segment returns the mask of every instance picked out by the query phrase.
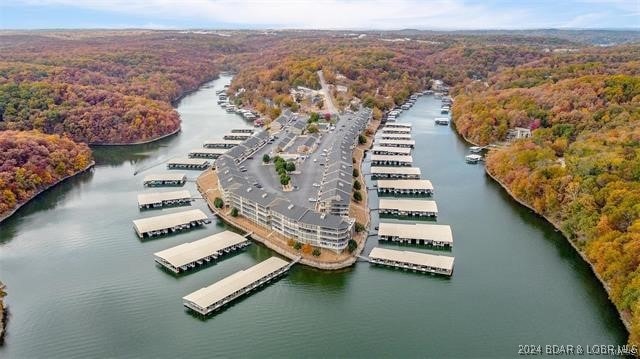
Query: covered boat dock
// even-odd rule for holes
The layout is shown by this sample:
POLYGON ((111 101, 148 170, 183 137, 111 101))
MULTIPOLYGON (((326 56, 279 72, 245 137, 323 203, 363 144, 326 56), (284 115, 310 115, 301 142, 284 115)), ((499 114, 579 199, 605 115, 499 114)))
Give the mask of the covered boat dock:
POLYGON ((432 195, 434 190, 432 183, 428 180, 377 180, 377 191, 382 194, 386 193, 391 194, 402 194, 425 195, 432 195))
POLYGON ((451 228, 449 225, 414 223, 388 223, 384 222, 379 224, 378 235, 380 240, 410 244, 418 244, 429 245, 439 247, 453 247, 453 238, 451 228))
POLYGON ((238 234, 230 231, 226 231, 203 238, 197 241, 186 243, 158 252, 154 253, 154 260, 158 263, 176 274, 210 262, 221 256, 243 248, 251 244, 251 241, 244 236, 238 234))
POLYGON ((167 168, 172 169, 186 169, 199 170, 203 170, 210 166, 210 161, 204 159, 182 158, 171 159, 171 160, 167 161, 167 168))
POLYGON ((242 140, 229 140, 220 139, 216 140, 213 140, 205 141, 203 145, 204 148, 228 148, 226 149, 232 148, 242 143, 244 141, 242 140))
POLYGON ((381 140, 376 140, 376 144, 381 146, 390 147, 401 147, 414 148, 415 146, 415 140, 390 139, 379 139, 381 140))
POLYGON ((377 178, 415 179, 419 179, 421 175, 421 170, 417 167, 381 167, 371 166, 371 173, 372 177, 377 178))
POLYGON ((186 174, 182 173, 160 173, 156 174, 151 174, 144 177, 143 182, 143 186, 180 186, 185 184, 186 180, 186 174))
POLYGON ((207 315, 229 303, 239 298, 268 283, 283 274, 286 273, 293 263, 288 262, 277 257, 270 257, 270 258, 255 265, 245 270, 239 271, 207 287, 202 288, 184 297, 183 298, 183 305, 189 309, 201 315, 207 315))
POLYGON ((410 155, 411 153, 411 148, 405 147, 394 147, 374 145, 371 150, 374 155, 410 155))
POLYGON ((371 160, 372 166, 406 166, 410 167, 413 162, 412 155, 377 155, 373 154, 371 160))
POLYGON ((138 200, 138 205, 140 209, 159 208, 165 206, 189 204, 192 200, 190 192, 187 190, 183 190, 179 191, 145 193, 138 194, 137 198, 138 200))
POLYGON ((404 216, 431 217, 437 216, 438 212, 436 201, 430 200, 404 199, 395 199, 379 198, 379 214, 386 214, 404 216))
POLYGON ((187 230, 211 222, 201 209, 194 209, 185 211, 152 217, 139 219, 133 221, 133 225, 136 232, 140 238, 150 237, 168 234, 171 233, 182 230, 187 230))
POLYGON ((215 159, 224 154, 228 151, 228 149, 222 148, 198 148, 200 149, 195 149, 191 150, 188 154, 189 158, 202 158, 215 159))
POLYGON ((424 273, 430 273, 451 276, 453 272, 454 262, 454 257, 407 251, 392 250, 378 247, 374 247, 369 256, 370 263, 399 268, 411 270, 424 273))

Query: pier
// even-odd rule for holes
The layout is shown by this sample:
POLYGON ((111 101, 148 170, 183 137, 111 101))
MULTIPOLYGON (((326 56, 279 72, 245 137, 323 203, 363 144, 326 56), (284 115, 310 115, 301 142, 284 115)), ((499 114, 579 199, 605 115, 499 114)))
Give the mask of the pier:
POLYGON ((145 193, 138 194, 137 198, 138 200, 138 205, 140 209, 159 208, 166 206, 189 204, 192 200, 191 193, 187 190, 183 190, 179 191, 145 193))
POLYGON ((160 173, 158 174, 151 174, 144 177, 143 182, 143 186, 183 186, 186 182, 186 174, 182 173, 160 173))
POLYGON ((381 146, 390 147, 401 147, 414 148, 415 146, 415 140, 411 140, 391 139, 380 139, 375 141, 377 145, 381 146))
POLYGON ((224 154, 228 151, 228 149, 222 148, 200 148, 198 149, 194 149, 189 152, 188 157, 191 158, 202 158, 215 159, 224 154))
POLYGON ((441 275, 451 276, 453 272, 454 262, 454 257, 407 251, 401 251, 375 247, 369 255, 369 259, 370 263, 392 267, 411 270, 424 273, 443 274, 441 275))
POLYGON ((206 141, 203 143, 203 147, 206 148, 225 148, 227 149, 232 148, 242 143, 244 141, 242 140, 228 140, 220 139, 218 140, 212 140, 206 141))
POLYGON ((411 148, 405 147, 393 147, 374 145, 371 150, 374 155, 410 155, 411 153, 411 148))
POLYGON ((386 193, 391 194, 401 194, 424 195, 432 195, 434 191, 434 188, 430 180, 414 180, 407 179, 403 180, 377 180, 377 189, 378 193, 382 194, 386 193))
POLYGON ((210 162, 206 159, 180 158, 172 159, 167 162, 167 169, 183 169, 204 170, 210 166, 210 162))
POLYGON ((385 223, 383 222, 379 224, 378 235, 380 240, 410 244, 416 244, 429 245, 437 247, 453 247, 453 237, 450 225, 411 223, 385 223))
POLYGON ((251 241, 246 237, 230 231, 226 231, 203 238, 197 241, 186 243, 158 252, 154 253, 154 260, 158 263, 176 274, 182 272, 187 271, 203 264, 212 262, 221 256, 243 248, 250 245, 251 241))
POLYGON ((413 160, 412 156, 408 155, 377 155, 373 154, 371 158, 371 162, 372 166, 405 166, 409 167, 412 166, 413 160))
POLYGON ((420 168, 416 167, 381 167, 371 166, 371 174, 373 178, 384 178, 407 179, 420 179, 421 173, 420 168))
POLYGON ((381 198, 379 201, 379 214, 388 214, 402 216, 433 217, 437 216, 438 211, 436 202, 432 200, 421 200, 389 199, 381 198))
POLYGON ((191 229, 209 222, 210 221, 204 212, 199 209, 194 209, 181 212, 134 220, 133 223, 134 228, 138 236, 142 239, 157 236, 164 235, 178 231, 191 229))
POLYGON ((239 271, 207 287, 202 288, 184 297, 183 298, 183 305, 189 309, 201 315, 208 315, 227 304, 270 282, 286 272, 295 262, 288 262, 277 257, 270 257, 270 258, 255 265, 245 270, 239 271))

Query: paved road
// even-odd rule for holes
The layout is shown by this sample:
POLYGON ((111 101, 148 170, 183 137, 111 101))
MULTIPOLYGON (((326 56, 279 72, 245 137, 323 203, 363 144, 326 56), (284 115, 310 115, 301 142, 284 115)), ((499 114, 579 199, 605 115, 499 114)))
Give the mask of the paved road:
POLYGON ((320 70, 316 73, 318 74, 319 78, 322 88, 321 90, 325 98, 325 103, 329 112, 337 115, 339 112, 336 107, 330 92, 327 84, 324 78, 322 70, 320 70))

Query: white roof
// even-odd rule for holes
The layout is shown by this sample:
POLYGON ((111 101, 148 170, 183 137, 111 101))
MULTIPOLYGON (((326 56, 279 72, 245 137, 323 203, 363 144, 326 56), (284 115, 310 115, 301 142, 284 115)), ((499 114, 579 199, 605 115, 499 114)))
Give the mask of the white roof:
POLYGON ((150 174, 145 176, 144 178, 144 182, 159 181, 176 181, 185 180, 186 178, 186 174, 184 173, 180 173, 166 172, 168 173, 164 173, 150 174))
POLYGON ((369 256, 371 258, 381 259, 394 261, 438 268, 441 268, 449 271, 453 270, 454 257, 435 255, 417 252, 393 250, 377 247, 375 247, 371 252, 369 256))
POLYGON ((226 153, 229 149, 225 148, 196 148, 198 149, 194 149, 189 152, 190 154, 197 153, 213 154, 217 154, 221 155, 226 153))
POLYGON ((379 135, 382 138, 381 141, 388 140, 411 140, 411 134, 403 134, 387 133, 383 133, 379 135))
POLYGON ((183 158, 174 158, 167 161, 167 164, 172 165, 170 164, 181 165, 206 165, 210 161, 206 159, 183 158))
POLYGON ((265 276, 275 272, 287 266, 289 263, 277 257, 270 257, 270 258, 247 269, 235 273, 207 287, 202 288, 184 297, 183 300, 191 302, 203 308, 206 308, 265 276))
POLYGON ((403 189, 414 189, 433 190, 433 186, 430 180, 420 180, 404 179, 399 180, 377 180, 377 184, 378 188, 389 188, 405 190, 403 189))
POLYGON ((400 132, 409 134, 410 132, 411 134, 411 128, 409 127, 394 127, 386 126, 381 129, 382 133, 388 133, 386 134, 392 133, 396 133, 400 132))
POLYGON ((383 151, 388 153, 401 154, 407 155, 411 153, 411 148, 405 147, 399 147, 385 146, 375 145, 371 148, 373 152, 383 151))
POLYGON ((380 223, 378 233, 381 236, 396 236, 401 238, 405 238, 436 241, 436 242, 453 243, 453 237, 450 225, 429 224, 413 223, 409 224, 401 223, 380 223))
POLYGON ((245 141, 241 140, 234 140, 220 139, 216 139, 214 140, 209 140, 204 142, 205 145, 214 144, 235 144, 237 145, 242 143, 243 142, 245 141))
POLYGON ((436 202, 432 200, 406 199, 394 199, 379 198, 379 209, 397 209, 403 211, 417 211, 437 213, 438 211, 436 202))
POLYGON ((231 137, 242 138, 248 138, 252 136, 252 134, 250 133, 228 132, 230 133, 224 133, 223 137, 227 136, 231 137))
POLYGON ((188 223, 192 221, 207 219, 206 213, 199 209, 185 211, 152 217, 139 219, 133 221, 134 226, 140 234, 152 231, 160 230, 188 223))
POLYGON ((374 161, 395 161, 405 163, 413 163, 412 156, 408 155, 383 155, 375 154, 371 156, 371 160, 374 161))
POLYGON ((421 170, 417 167, 388 167, 380 166, 382 167, 375 166, 371 166, 371 174, 406 174, 421 175, 421 170))
POLYGON ((160 192, 142 193, 137 196, 139 205, 147 205, 161 202, 170 200, 187 199, 191 198, 191 193, 187 190, 179 190, 181 191, 160 192))
POLYGON ((154 253, 155 256, 163 259, 175 267, 178 268, 221 251, 227 248, 247 241, 246 237, 230 231, 225 231, 204 238, 197 241, 186 243, 158 252, 154 253))

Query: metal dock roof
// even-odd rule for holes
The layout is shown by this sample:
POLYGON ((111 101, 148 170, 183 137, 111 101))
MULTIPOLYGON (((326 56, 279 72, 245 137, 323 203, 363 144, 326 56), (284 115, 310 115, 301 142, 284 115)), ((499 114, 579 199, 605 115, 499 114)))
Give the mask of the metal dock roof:
POLYGON ((139 219, 132 221, 138 233, 142 234, 174 227, 189 223, 193 221, 200 221, 208 219, 206 215, 201 209, 194 209, 185 211, 152 217, 139 219))
POLYGON ((399 174, 416 175, 420 175, 421 171, 419 167, 397 167, 375 166, 371 166, 371 172, 373 175, 378 174, 399 174))
POLYGON ((428 212, 437 213, 438 211, 436 202, 432 200, 404 199, 400 199, 392 198, 394 199, 379 198, 379 209, 396 209, 402 211, 413 211, 428 212))
POLYGON ((247 269, 239 271, 207 287, 202 288, 182 298, 185 301, 191 302, 202 308, 206 308, 239 291, 264 277, 278 271, 290 264, 288 262, 276 257, 270 257, 270 258, 247 269))
POLYGON ((453 270, 454 261, 454 257, 435 255, 424 253, 408 251, 403 251, 387 249, 386 248, 374 247, 369 256, 370 258, 411 264, 415 265, 439 268, 449 271, 449 272, 453 270))
POLYGON ((210 256, 230 247, 247 241, 248 239, 241 235, 230 231, 224 231, 193 242, 186 243, 154 253, 154 256, 159 257, 173 266, 178 268, 206 257, 210 256))
POLYGON ((141 206, 149 205, 160 202, 184 199, 190 199, 192 194, 187 190, 179 190, 181 191, 162 192, 142 193, 137 195, 138 201, 138 205, 141 206))
POLYGON ((164 173, 150 174, 145 176, 143 181, 145 182, 164 181, 179 181, 186 180, 186 174, 184 173, 178 173, 166 172, 168 173, 164 173))
POLYGON ((448 225, 414 223, 409 224, 401 223, 389 223, 383 222, 379 224, 378 236, 383 236, 396 237, 408 239, 413 239, 438 242, 453 244, 452 228, 448 225))
POLYGON ((396 139, 398 140, 390 139, 380 139, 375 142, 379 145, 385 146, 385 144, 388 145, 409 145, 414 146, 415 144, 415 140, 408 140, 396 139))
POLYGON ((220 155, 224 154, 230 149, 224 148, 199 148, 189 151, 189 155, 198 154, 220 155))
POLYGON ((404 163, 412 163, 413 161, 412 156, 410 155, 381 155, 375 154, 371 156, 371 160, 374 161, 399 162, 404 163))
POLYGON ((206 166, 210 161, 206 159, 184 158, 174 158, 167 161, 167 165, 191 165, 202 166, 206 166))
POLYGON ((414 180, 409 179, 405 180, 377 180, 377 185, 379 189, 386 188, 396 189, 403 190, 432 190, 434 189, 431 181, 427 180, 414 180))
POLYGON ((378 145, 375 145, 372 147, 372 151, 375 155, 376 152, 384 152, 392 154, 405 155, 409 155, 411 152, 411 148, 405 147, 382 146, 378 145))

